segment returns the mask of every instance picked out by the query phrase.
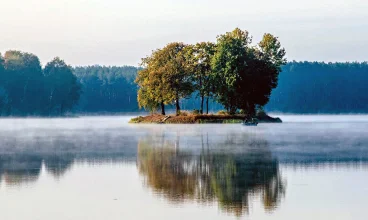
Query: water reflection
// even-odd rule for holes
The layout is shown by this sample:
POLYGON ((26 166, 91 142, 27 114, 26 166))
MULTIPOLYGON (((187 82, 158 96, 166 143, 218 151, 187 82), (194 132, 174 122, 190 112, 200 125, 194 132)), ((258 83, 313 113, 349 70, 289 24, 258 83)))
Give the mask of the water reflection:
MULTIPOLYGON (((10 194, 5 189, 9 186, 21 194, 27 185, 32 185, 40 195, 51 188, 46 201, 52 199, 64 183, 70 187, 80 184, 82 188, 92 189, 85 194, 101 199, 101 204, 110 208, 115 206, 105 202, 108 190, 114 199, 122 188, 130 190, 136 187, 140 190, 148 188, 151 192, 155 192, 155 198, 162 197, 171 204, 177 204, 184 208, 183 204, 189 205, 196 202, 210 207, 218 205, 223 212, 232 215, 240 216, 247 213, 252 205, 261 201, 263 208, 268 212, 275 211, 280 205, 287 210, 290 200, 294 206, 299 202, 291 200, 301 193, 301 198, 307 198, 310 191, 292 185, 294 179, 287 173, 290 166, 295 169, 302 179, 296 184, 304 184, 304 169, 320 172, 314 176, 305 176, 311 185, 315 184, 313 191, 320 190, 318 195, 312 193, 308 201, 324 201, 324 189, 316 176, 336 175, 340 177, 340 172, 347 168, 355 171, 368 168, 368 148, 367 123, 285 123, 281 125, 263 125, 252 128, 242 127, 238 125, 193 125, 189 126, 171 125, 128 125, 113 118, 93 118, 47 120, 29 119, 3 120, 0 129, 0 192, 6 200, 10 194), (120 165, 125 162, 132 173, 118 172, 112 164, 120 165), (116 189, 109 186, 116 180, 116 189), (87 181, 83 176, 93 177, 87 181), (95 180, 100 184, 89 184, 95 180), (145 182, 142 188, 141 179, 145 182), (42 181, 51 179, 56 181, 42 181)), ((122 194, 129 200, 150 203, 149 194, 145 193, 122 194)), ((337 188, 337 192, 350 192, 354 190, 350 183, 337 188)), ((331 180, 329 188, 347 178, 331 180)), ((364 175, 356 174, 354 180, 364 175)), ((89 203, 87 195, 85 203, 89 203)), ((279 209, 277 213, 283 212, 279 209)))
POLYGON ((37 182, 42 164, 42 158, 35 156, 0 156, 0 179, 2 177, 7 185, 18 185, 24 183, 28 183, 37 182))
POLYGON ((74 163, 74 159, 72 155, 47 156, 35 154, 35 155, 20 154, 20 155, 14 154, 16 155, 0 155, 0 183, 3 178, 6 184, 12 186, 28 185, 37 181, 40 175, 43 165, 48 173, 49 173, 57 179, 63 175, 72 165, 74 163))
POLYGON ((278 207, 281 199, 285 193, 285 182, 281 177, 277 159, 273 158, 267 141, 255 141, 246 136, 241 136, 229 133, 227 137, 220 142, 216 141, 213 145, 207 134, 200 134, 201 146, 200 152, 193 151, 189 150, 187 146, 181 147, 182 144, 186 145, 186 141, 180 142, 180 135, 176 135, 175 141, 165 135, 149 136, 141 139, 138 144, 138 167, 139 171, 144 177, 146 185, 152 189, 158 194, 163 196, 173 203, 184 202, 191 199, 201 203, 206 203, 217 201, 221 210, 239 216, 248 212, 251 198, 260 197, 266 211, 271 211, 278 207))

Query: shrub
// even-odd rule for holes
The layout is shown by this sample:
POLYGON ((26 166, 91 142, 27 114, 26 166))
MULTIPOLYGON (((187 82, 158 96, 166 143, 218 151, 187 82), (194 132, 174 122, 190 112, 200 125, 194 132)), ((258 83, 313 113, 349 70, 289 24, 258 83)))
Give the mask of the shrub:
POLYGON ((201 112, 197 109, 194 109, 192 112, 193 115, 199 115, 200 113, 201 112))
POLYGON ((219 110, 217 114, 220 115, 228 115, 228 112, 224 110, 220 110, 220 112, 219 110))
POLYGON ((190 113, 187 111, 180 111, 179 115, 177 116, 188 116, 190 113))
POLYGON ((130 120, 130 123, 139 123, 143 121, 144 117, 140 116, 139 117, 133 118, 130 120))

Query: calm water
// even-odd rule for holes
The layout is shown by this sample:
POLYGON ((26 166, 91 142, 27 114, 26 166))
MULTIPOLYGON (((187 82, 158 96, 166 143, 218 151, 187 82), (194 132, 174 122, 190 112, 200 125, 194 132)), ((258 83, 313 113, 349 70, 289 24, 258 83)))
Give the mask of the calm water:
POLYGON ((4 220, 97 219, 264 219, 366 219, 365 213, 368 200, 368 116, 280 116, 286 122, 282 124, 262 124, 257 127, 244 127, 239 125, 131 125, 127 123, 130 117, 85 117, 69 119, 0 119, 0 219, 4 220))

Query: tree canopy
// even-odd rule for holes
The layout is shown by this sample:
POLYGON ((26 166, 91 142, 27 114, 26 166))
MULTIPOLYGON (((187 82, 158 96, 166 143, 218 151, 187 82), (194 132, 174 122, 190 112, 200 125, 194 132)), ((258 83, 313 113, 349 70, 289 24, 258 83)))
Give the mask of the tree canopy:
POLYGON ((140 106, 153 111, 157 106, 161 105, 161 113, 165 114, 164 104, 175 104, 176 108, 176 113, 180 114, 180 99, 189 97, 193 91, 192 76, 190 71, 188 52, 188 45, 181 43, 171 43, 162 49, 159 49, 153 52, 150 56, 143 58, 141 64, 144 69, 139 72, 136 81, 140 88, 138 95, 138 101, 140 106))
POLYGON ((72 68, 65 63, 64 61, 57 57, 47 64, 44 69, 45 81, 45 88, 47 96, 47 110, 48 114, 58 114, 62 115, 67 111, 72 109, 73 106, 77 104, 79 100, 81 87, 72 71, 72 68))
POLYGON ((270 34, 265 34, 261 42, 255 46, 251 45, 251 38, 247 32, 237 28, 231 32, 218 36, 216 43, 205 42, 189 45, 175 42, 155 51, 149 56, 143 59, 142 65, 143 69, 138 74, 136 81, 139 85, 138 100, 140 106, 150 110, 155 110, 161 104, 162 114, 165 114, 164 104, 175 104, 177 116, 180 112, 180 99, 187 98, 195 91, 201 98, 200 113, 203 113, 204 98, 212 97, 226 108, 229 113, 233 114, 238 110, 242 110, 250 116, 254 114, 257 106, 264 106, 268 102, 271 92, 277 85, 277 79, 282 65, 286 63, 285 52, 277 38, 270 34))
POLYGON ((190 47, 190 51, 189 52, 191 56, 189 61, 192 69, 194 80, 194 90, 198 91, 198 95, 201 99, 200 103, 200 111, 201 115, 203 113, 204 105, 204 99, 207 98, 206 105, 207 109, 206 113, 208 114, 208 104, 209 100, 213 95, 215 84, 212 74, 211 62, 216 49, 216 45, 211 42, 200 42, 190 47))
POLYGON ((212 112, 234 105, 233 109, 239 110, 254 111, 253 107, 264 106, 264 110, 291 113, 368 113, 368 99, 366 88, 368 81, 368 62, 359 63, 289 62, 283 66, 285 53, 276 37, 266 33, 259 44, 251 44, 249 35, 245 31, 237 30, 238 33, 226 33, 218 37, 219 42, 203 42, 192 45, 180 43, 172 45, 183 45, 179 52, 168 48, 156 50, 142 61, 142 68, 127 66, 89 66, 72 68, 56 59, 43 67, 36 55, 19 51, 8 51, 0 57, 0 116, 52 116, 72 112, 82 114, 113 114, 121 112, 137 112, 139 106, 154 111, 165 108, 171 111, 176 108, 176 92, 178 92, 180 109, 192 110, 197 109, 206 112, 203 102, 208 103, 207 108, 212 112), (225 49, 240 46, 237 51, 245 51, 246 55, 236 58, 247 62, 236 69, 231 66, 237 54, 225 49), (173 51, 170 56, 164 56, 169 50, 173 51), (224 96, 225 92, 229 92, 230 96, 224 96), (176 88, 179 81, 182 87, 176 88), (239 42, 233 45, 227 42, 239 42), (165 62, 176 57, 174 61, 165 62), (221 64, 222 60, 229 65, 221 64), (231 84, 235 87, 224 87, 231 84), (175 69, 184 72, 174 72, 175 69))
POLYGON ((7 51, 3 57, 0 56, 0 115, 6 116, 10 115, 15 116, 38 115, 60 115, 71 109, 78 102, 80 87, 76 78, 73 74, 71 68, 64 63, 60 58, 56 58, 42 69, 39 59, 36 55, 19 51, 7 51), (54 111, 57 105, 59 110, 54 111))
POLYGON ((129 112, 134 112, 138 110, 137 95, 137 85, 133 82, 137 75, 138 68, 130 66, 123 66, 119 67, 115 66, 102 66, 94 65, 96 66, 74 67, 73 71, 81 85, 81 89, 82 91, 79 103, 74 109, 78 112, 83 113, 106 113, 129 112))

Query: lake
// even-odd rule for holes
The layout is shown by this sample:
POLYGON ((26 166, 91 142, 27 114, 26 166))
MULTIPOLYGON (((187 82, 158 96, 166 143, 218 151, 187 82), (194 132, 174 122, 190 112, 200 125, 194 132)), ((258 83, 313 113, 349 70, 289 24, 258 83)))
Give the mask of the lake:
POLYGON ((0 119, 0 220, 45 220, 86 219, 91 220, 110 219, 251 219, 365 219, 365 209, 368 202, 368 115, 312 116, 281 115, 284 124, 261 124, 256 127, 246 127, 239 124, 169 125, 144 125, 128 124, 129 116, 39 119, 35 118, 21 119, 0 119))

